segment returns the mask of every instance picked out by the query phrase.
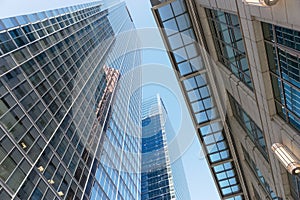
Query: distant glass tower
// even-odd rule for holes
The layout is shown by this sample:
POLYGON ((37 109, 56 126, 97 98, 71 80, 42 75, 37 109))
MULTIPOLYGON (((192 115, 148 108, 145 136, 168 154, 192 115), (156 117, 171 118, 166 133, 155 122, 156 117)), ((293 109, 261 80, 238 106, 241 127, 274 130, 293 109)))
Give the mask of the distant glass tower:
POLYGON ((143 101, 142 110, 142 169, 141 190, 142 200, 159 199, 169 200, 176 199, 188 200, 190 197, 183 166, 181 158, 172 160, 172 158, 177 156, 171 156, 169 155, 178 153, 178 145, 175 138, 175 133, 168 118, 167 112, 159 95, 143 101), (168 148, 171 143, 173 148, 168 148))
POLYGON ((140 91, 131 93, 132 86, 140 83, 141 74, 137 71, 133 73, 126 73, 141 63, 141 55, 139 51, 127 51, 136 48, 140 44, 134 32, 134 26, 124 3, 118 3, 111 6, 96 2, 86 4, 9 18, 0 20, 0 181, 0 199, 127 199, 140 199, 140 178, 141 158, 139 153, 141 149, 140 107, 141 95, 140 91))

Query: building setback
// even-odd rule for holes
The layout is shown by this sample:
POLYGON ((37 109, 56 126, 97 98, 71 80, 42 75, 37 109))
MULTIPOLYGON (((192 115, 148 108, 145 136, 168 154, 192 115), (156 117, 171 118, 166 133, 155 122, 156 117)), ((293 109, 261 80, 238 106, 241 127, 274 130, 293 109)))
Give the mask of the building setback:
POLYGON ((300 172, 299 168, 300 148, 300 64, 300 26, 299 15, 300 3, 296 0, 287 1, 281 0, 268 1, 264 0, 251 1, 231 0, 222 1, 194 0, 177 0, 173 1, 163 0, 151 0, 153 13, 159 27, 175 73, 194 123, 195 129, 201 143, 221 198, 234 200, 245 199, 300 199, 300 179, 296 174, 300 172))
POLYGON ((182 199, 186 200, 190 199, 189 191, 185 176, 183 165, 181 158, 175 159, 170 155, 178 153, 178 146, 175 133, 169 120, 167 111, 158 93, 156 96, 143 100, 142 109, 142 150, 141 183, 141 200, 163 199, 168 200, 182 199))
POLYGON ((131 92, 132 85, 140 84, 141 73, 136 70, 135 74, 126 72, 141 64, 141 53, 137 51, 128 51, 128 49, 137 49, 139 42, 135 34, 133 23, 124 3, 108 5, 97 2, 85 4, 3 19, 0 20, 0 174, 0 199, 127 199, 140 199, 141 137, 141 130, 140 125, 141 91, 131 92))

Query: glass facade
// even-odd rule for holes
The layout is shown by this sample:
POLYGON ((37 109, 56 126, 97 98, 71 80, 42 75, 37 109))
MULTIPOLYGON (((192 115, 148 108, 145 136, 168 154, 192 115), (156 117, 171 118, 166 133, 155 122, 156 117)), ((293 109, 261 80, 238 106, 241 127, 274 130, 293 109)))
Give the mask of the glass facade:
POLYGON ((262 131, 243 109, 233 97, 228 93, 228 95, 233 112, 233 114, 234 116, 241 126, 245 131, 252 141, 260 151, 265 158, 266 159, 268 160, 268 153, 267 149, 264 135, 262 131))
POLYGON ((290 29, 265 23, 262 23, 263 33, 264 33, 265 45, 268 59, 273 90, 277 112, 286 122, 290 124, 296 129, 300 132, 300 31, 290 29))
POLYGON ((257 178, 259 182, 268 195, 268 197, 274 200, 282 200, 282 198, 278 197, 277 196, 270 186, 269 184, 264 177, 261 172, 257 167, 255 163, 252 159, 249 154, 242 145, 242 148, 246 162, 247 162, 250 168, 257 178))
POLYGON ((141 200, 154 199, 164 199, 168 200, 175 199, 175 193, 170 160, 167 146, 167 142, 166 133, 164 129, 164 121, 166 113, 165 110, 162 110, 159 97, 154 97, 143 102, 142 113, 143 113, 142 128, 142 163, 141 186, 141 200))
POLYGON ((0 20, 0 145, 0 199, 136 199, 140 199, 140 155, 136 152, 140 151, 141 131, 136 122, 140 121, 140 108, 141 92, 130 93, 131 84, 140 82, 140 74, 131 75, 126 81, 121 78, 130 70, 141 63, 141 52, 133 51, 126 53, 128 48, 132 49, 139 45, 138 39, 134 33, 120 34, 135 29, 124 3, 104 7, 100 2, 91 3, 0 20))
POLYGON ((168 118, 167 112, 159 95, 155 96, 143 101, 142 118, 142 169, 142 200, 151 199, 162 199, 166 200, 170 199, 186 200, 191 199, 189 192, 181 158, 175 160, 174 157, 177 156, 179 146, 175 141, 175 146, 174 143, 175 133, 168 118))
POLYGON ((240 27, 239 20, 237 15, 224 12, 223 11, 206 9, 206 11, 216 49, 219 61, 227 68, 238 78, 252 90, 253 88, 253 84, 252 82, 244 45, 243 36, 240 27))
MULTIPOLYGON (((166 115, 166 119, 164 123, 164 128, 166 133, 167 143, 169 154, 171 165, 173 179, 175 191, 175 195, 177 200, 189 200, 191 199, 189 191, 189 189, 187 181, 183 164, 183 160, 181 159, 182 153, 180 150, 180 146, 179 145, 181 141, 179 137, 180 133, 176 134, 170 121, 168 115, 166 115)), ((163 101, 161 101, 161 102, 163 106, 163 101)))
POLYGON ((207 160, 212 172, 215 181, 222 198, 227 199, 233 199, 237 200, 244 199, 244 193, 240 178, 237 173, 238 163, 234 162, 233 156, 231 152, 234 148, 229 146, 228 139, 213 96, 206 67, 202 59, 202 52, 199 45, 199 42, 194 31, 194 25, 186 3, 184 0, 175 0, 168 3, 160 3, 157 1, 151 1, 158 24, 162 28, 162 35, 172 61, 174 70, 177 76, 187 103, 191 112, 191 116, 202 142, 204 151, 207 156, 207 160))

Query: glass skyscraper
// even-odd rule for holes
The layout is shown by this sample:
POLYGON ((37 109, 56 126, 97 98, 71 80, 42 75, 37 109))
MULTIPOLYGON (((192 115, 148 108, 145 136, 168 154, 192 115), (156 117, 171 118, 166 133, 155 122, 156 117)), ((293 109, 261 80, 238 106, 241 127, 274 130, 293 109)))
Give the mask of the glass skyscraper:
POLYGON ((138 46, 139 42, 135 34, 132 20, 124 3, 119 3, 112 5, 107 5, 100 2, 95 2, 4 19, 0 19, 0 181, 0 199, 127 199, 140 199, 140 187, 141 150, 140 105, 141 95, 140 91, 131 92, 132 85, 139 84, 141 79, 138 70, 133 73, 126 73, 141 63, 141 55, 139 51, 127 51, 138 46))
POLYGON ((141 181, 141 200, 164 199, 164 200, 179 199, 183 199, 185 200, 190 199, 189 191, 185 177, 182 161, 180 158, 175 160, 176 155, 178 148, 177 142, 175 137, 175 133, 170 123, 166 109, 159 95, 143 100, 142 111, 142 163, 141 172, 142 176, 141 181))

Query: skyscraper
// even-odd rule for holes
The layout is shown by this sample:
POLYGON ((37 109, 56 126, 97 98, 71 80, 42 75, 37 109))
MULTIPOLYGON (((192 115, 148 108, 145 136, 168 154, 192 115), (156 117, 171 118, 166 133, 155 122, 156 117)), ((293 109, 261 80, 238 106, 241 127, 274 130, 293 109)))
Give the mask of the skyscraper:
POLYGON ((130 92, 131 86, 140 83, 140 74, 136 70, 135 74, 127 73, 141 62, 141 56, 139 51, 127 51, 138 46, 139 42, 135 34, 132 20, 124 2, 110 5, 99 2, 85 4, 3 19, 0 20, 0 129, 0 199, 140 199, 140 176, 141 158, 139 153, 141 149, 140 142, 141 129, 139 125, 141 120, 140 109, 141 91, 130 92))
POLYGON ((299 187, 300 183, 299 176, 295 175, 300 167, 299 106, 300 85, 299 80, 300 74, 299 61, 300 51, 299 47, 300 23, 298 19, 300 4, 297 0, 286 1, 282 0, 220 0, 216 1, 200 0, 151 0, 153 13, 159 27, 175 73, 194 123, 196 132, 201 143, 221 199, 300 199, 300 193, 299 187))
POLYGON ((141 200, 160 199, 181 199, 188 200, 190 197, 183 166, 181 158, 177 159, 177 157, 170 155, 178 153, 178 147, 175 133, 170 123, 166 109, 159 95, 143 100, 142 111, 142 148, 141 195, 141 200))

